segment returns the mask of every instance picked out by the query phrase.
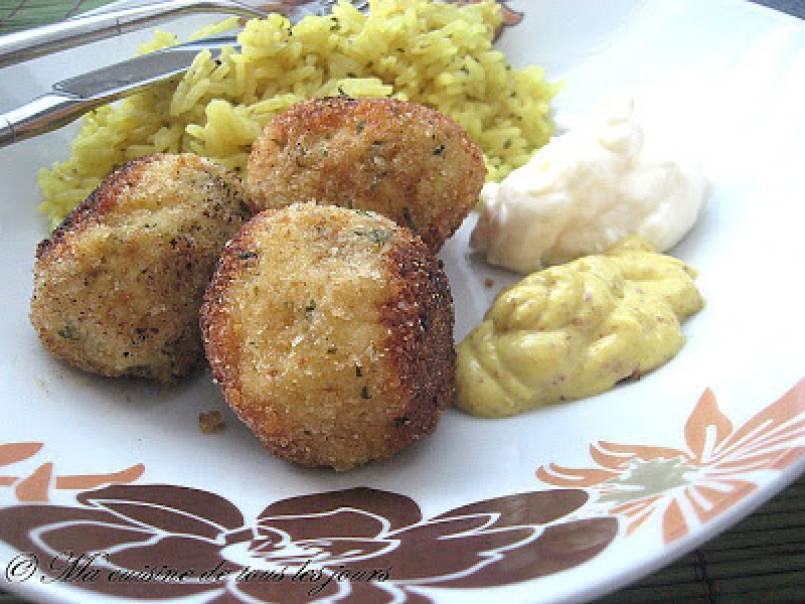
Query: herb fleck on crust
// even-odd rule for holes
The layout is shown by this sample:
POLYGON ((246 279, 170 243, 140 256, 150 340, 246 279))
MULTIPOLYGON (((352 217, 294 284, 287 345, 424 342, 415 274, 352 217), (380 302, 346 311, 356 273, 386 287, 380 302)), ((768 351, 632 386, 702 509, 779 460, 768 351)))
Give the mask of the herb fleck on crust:
POLYGON ((434 252, 452 235, 475 205, 486 175, 482 152, 460 126, 447 116, 422 105, 390 99, 354 99, 347 97, 333 97, 300 103, 273 119, 254 143, 249 160, 247 184, 254 211, 285 206, 294 201, 315 200, 320 203, 375 211, 417 232, 434 252))
POLYGON ((418 237, 378 214, 312 204, 295 204, 284 209, 263 211, 250 221, 227 246, 205 296, 200 319, 205 348, 215 378, 232 408, 272 453, 305 466, 324 466, 344 470, 389 456, 433 430, 444 408, 451 402, 455 391, 455 356, 452 337, 453 309, 448 283, 441 266, 418 237))
POLYGON ((190 154, 145 156, 127 163, 104 180, 98 188, 63 221, 50 238, 38 244, 34 269, 34 289, 31 305, 31 320, 45 348, 57 357, 81 369, 109 377, 144 377, 166 382, 187 374, 203 357, 196 315, 216 260, 227 239, 238 230, 248 214, 240 181, 215 163, 190 154))

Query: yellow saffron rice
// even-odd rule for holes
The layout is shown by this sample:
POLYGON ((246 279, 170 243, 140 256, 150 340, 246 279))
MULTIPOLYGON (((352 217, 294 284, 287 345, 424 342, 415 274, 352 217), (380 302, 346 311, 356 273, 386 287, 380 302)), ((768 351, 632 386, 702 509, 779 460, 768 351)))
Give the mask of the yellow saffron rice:
MULTIPOLYGON (((272 117, 305 99, 343 94, 355 97, 393 97, 423 103, 451 116, 468 131, 485 153, 490 180, 498 180, 530 158, 534 150, 545 144, 552 133, 548 104, 556 89, 545 81, 541 67, 512 68, 502 53, 492 47, 493 36, 502 19, 495 1, 459 5, 425 0, 373 0, 368 17, 346 4, 339 4, 329 17, 308 17, 293 27, 279 14, 248 22, 238 38, 242 51, 226 48, 217 62, 205 51, 200 53, 185 76, 89 113, 72 145, 71 158, 41 171, 38 178, 44 199, 40 207, 54 227, 116 167, 138 156, 161 152, 192 152, 212 158, 235 170, 244 170, 252 141, 272 117)), ((141 53, 177 43, 174 36, 160 31, 141 53)), ((206 36, 237 26, 234 17, 197 33, 194 37, 206 36)))

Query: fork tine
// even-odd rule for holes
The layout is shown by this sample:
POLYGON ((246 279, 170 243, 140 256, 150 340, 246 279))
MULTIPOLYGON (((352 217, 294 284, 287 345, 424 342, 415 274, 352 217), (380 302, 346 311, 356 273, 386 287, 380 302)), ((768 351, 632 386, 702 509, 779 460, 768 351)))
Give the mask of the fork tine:
MULTIPOLYGON (((312 4, 316 5, 316 9, 313 9, 313 14, 320 16, 325 16, 331 14, 334 7, 338 4, 339 0, 313 0, 312 4)), ((370 2, 369 0, 347 0, 348 4, 357 10, 363 13, 368 13, 370 2)))
POLYGON ((367 12, 370 4, 369 0, 350 0, 350 4, 360 12, 367 12))
MULTIPOLYGON (((362 12, 366 12, 368 9, 370 4, 369 0, 348 0, 348 3, 356 9, 362 12)), ((326 10, 330 11, 337 3, 338 5, 339 0, 318 0, 320 5, 326 10)))

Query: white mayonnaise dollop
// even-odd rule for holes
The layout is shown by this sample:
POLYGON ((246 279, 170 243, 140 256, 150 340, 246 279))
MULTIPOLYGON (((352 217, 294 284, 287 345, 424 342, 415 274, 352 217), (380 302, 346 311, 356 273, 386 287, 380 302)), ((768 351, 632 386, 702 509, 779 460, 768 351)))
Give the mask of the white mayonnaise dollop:
POLYGON ((584 255, 603 252, 628 234, 640 234, 661 251, 671 248, 692 228, 700 213, 705 199, 707 187, 701 170, 695 162, 685 161, 664 144, 663 137, 644 136, 644 128, 635 116, 633 101, 610 106, 606 112, 552 140, 525 165, 515 170, 500 183, 487 183, 480 194, 484 204, 471 239, 472 248, 485 252, 488 262, 522 273, 530 273, 548 265, 563 263, 584 255))

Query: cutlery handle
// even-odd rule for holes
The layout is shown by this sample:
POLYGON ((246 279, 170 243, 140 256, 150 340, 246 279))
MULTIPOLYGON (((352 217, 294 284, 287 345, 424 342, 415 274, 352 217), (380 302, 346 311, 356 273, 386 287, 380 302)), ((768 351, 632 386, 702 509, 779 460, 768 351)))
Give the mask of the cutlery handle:
POLYGON ((20 107, 0 115, 0 148, 25 139, 54 130, 74 120, 90 108, 100 103, 54 93, 47 93, 20 107))
POLYGON ((71 19, 61 22, 12 33, 0 37, 0 68, 87 43, 123 34, 183 14, 200 12, 238 14, 246 16, 264 16, 263 12, 230 0, 170 0, 166 2, 71 19))

